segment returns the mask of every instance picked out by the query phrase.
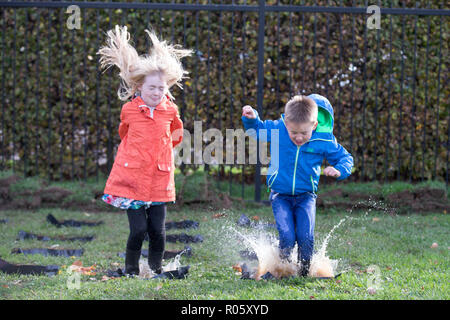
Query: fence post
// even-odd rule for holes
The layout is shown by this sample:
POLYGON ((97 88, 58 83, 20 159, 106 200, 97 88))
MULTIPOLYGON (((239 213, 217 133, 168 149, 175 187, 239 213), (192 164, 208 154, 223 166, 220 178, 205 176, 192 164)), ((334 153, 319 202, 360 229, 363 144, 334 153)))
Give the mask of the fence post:
MULTIPOLYGON (((258 59, 257 66, 258 64, 257 79, 257 106, 258 112, 262 117, 263 103, 264 71, 264 50, 265 28, 265 0, 259 0, 258 19, 258 59)), ((259 143, 257 143, 257 162, 255 172, 255 201, 260 202, 261 200, 261 165, 259 157, 259 143)))

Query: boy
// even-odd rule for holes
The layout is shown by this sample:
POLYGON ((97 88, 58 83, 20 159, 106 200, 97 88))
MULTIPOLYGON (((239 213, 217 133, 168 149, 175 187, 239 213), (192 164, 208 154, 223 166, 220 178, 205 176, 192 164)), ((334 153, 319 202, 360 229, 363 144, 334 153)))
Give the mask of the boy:
POLYGON ((278 145, 271 145, 272 159, 274 159, 274 149, 277 153, 278 165, 274 168, 271 162, 272 173, 267 176, 266 182, 271 191, 269 198, 279 234, 279 243, 281 258, 288 259, 297 241, 298 247, 298 261, 301 265, 301 276, 307 276, 314 247, 314 236, 316 193, 321 172, 321 165, 325 157, 331 165, 322 170, 324 175, 331 176, 341 180, 350 176, 353 165, 353 157, 336 140, 332 132, 334 122, 333 109, 329 101, 324 97, 317 94, 307 96, 297 95, 286 104, 284 113, 278 121, 267 120, 263 122, 259 117, 257 111, 250 106, 244 106, 242 110, 242 119, 245 129, 254 129, 259 140, 261 129, 266 129, 267 139, 270 143, 271 130, 278 130, 278 145))

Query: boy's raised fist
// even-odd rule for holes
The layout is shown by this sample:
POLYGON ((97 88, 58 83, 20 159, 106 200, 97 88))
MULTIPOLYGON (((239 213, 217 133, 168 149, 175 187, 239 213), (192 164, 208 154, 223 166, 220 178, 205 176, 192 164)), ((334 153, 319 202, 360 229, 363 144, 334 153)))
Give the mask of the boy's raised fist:
POLYGON ((242 116, 243 116, 250 119, 255 119, 256 117, 256 115, 252 107, 248 105, 245 105, 242 109, 242 116))

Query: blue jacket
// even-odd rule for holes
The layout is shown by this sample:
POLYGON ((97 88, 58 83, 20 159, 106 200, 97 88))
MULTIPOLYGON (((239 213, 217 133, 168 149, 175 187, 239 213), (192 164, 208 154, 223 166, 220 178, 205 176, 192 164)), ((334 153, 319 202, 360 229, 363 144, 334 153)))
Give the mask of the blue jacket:
POLYGON ((353 158, 349 152, 337 142, 333 134, 334 117, 332 106, 326 98, 317 94, 308 95, 318 104, 318 126, 313 132, 310 140, 301 146, 295 145, 290 138, 284 122, 284 113, 279 120, 261 120, 256 110, 256 119, 242 118, 245 130, 255 129, 251 132, 247 131, 249 135, 264 141, 271 142, 271 155, 270 165, 266 180, 267 187, 278 193, 294 195, 306 192, 317 192, 321 172, 321 168, 324 158, 336 169, 342 174, 337 180, 345 179, 350 175, 353 164, 353 158), (278 132, 278 138, 272 141, 272 136, 276 137, 278 132), (260 129, 266 129, 265 133, 260 129), (277 132, 273 132, 274 128, 277 132))

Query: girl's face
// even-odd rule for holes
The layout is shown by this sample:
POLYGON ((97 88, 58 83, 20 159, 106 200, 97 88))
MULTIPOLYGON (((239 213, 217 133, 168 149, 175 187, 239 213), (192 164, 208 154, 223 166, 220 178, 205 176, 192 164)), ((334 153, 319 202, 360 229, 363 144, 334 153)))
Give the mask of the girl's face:
POLYGON ((167 92, 168 88, 167 84, 160 73, 153 73, 145 77, 143 85, 139 88, 142 100, 150 107, 155 107, 160 104, 163 98, 167 92))

